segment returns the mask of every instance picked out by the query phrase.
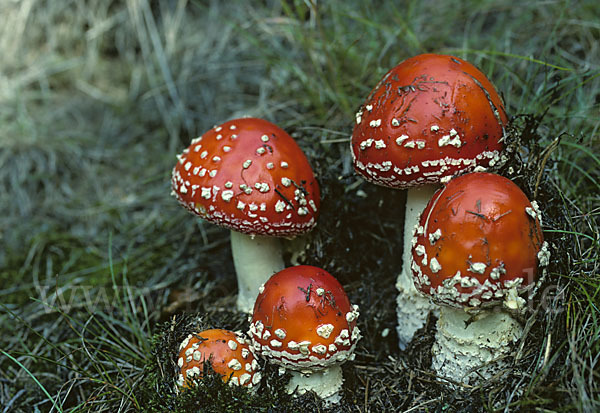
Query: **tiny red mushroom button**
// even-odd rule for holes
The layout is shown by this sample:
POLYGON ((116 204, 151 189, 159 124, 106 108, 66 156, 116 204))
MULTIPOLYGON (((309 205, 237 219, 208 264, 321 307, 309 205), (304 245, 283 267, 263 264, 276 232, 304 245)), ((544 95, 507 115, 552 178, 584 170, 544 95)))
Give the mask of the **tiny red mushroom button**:
POLYGON ((296 370, 319 370, 349 360, 361 334, 356 324, 359 307, 351 305, 348 298, 339 282, 327 272, 316 267, 302 265, 288 268, 272 276, 260 290, 254 309, 249 334, 253 342, 254 351, 280 365, 296 370))
POLYGON ((178 157, 178 161, 172 172, 172 189, 179 202, 189 210, 209 221, 247 234, 291 237, 309 231, 316 223, 319 211, 320 197, 318 184, 306 157, 293 139, 284 130, 265 120, 254 118, 242 118, 226 122, 210 130, 192 142, 178 157))
POLYGON ((518 186, 506 178, 491 173, 470 173, 453 179, 435 194, 421 215, 419 223, 415 229, 412 251, 412 269, 416 286, 425 293, 431 295, 434 301, 456 307, 479 307, 486 304, 516 299, 520 291, 537 280, 538 264, 547 266, 548 252, 541 229, 541 216, 535 202, 530 202, 518 186))
POLYGON ((180 371, 177 383, 181 388, 188 388, 191 378, 202 378, 204 361, 210 361, 214 371, 223 377, 223 381, 227 381, 231 384, 243 386, 250 388, 259 384, 261 379, 260 368, 250 349, 248 342, 243 334, 221 329, 211 329, 188 335, 180 345, 177 363, 180 371))

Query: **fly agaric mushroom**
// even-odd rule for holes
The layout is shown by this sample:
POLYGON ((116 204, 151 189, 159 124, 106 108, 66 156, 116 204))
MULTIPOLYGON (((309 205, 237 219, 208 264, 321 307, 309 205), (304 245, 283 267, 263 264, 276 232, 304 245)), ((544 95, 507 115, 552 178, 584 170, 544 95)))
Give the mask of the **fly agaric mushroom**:
POLYGON ((357 342, 360 338, 360 331, 356 324, 358 316, 358 306, 351 305, 343 288, 337 280, 327 272, 317 267, 302 265, 284 269, 271 277, 261 288, 255 304, 249 331, 254 352, 280 366, 291 370, 292 378, 287 388, 290 393, 296 389, 301 395, 308 390, 315 391, 319 396, 333 403, 339 401, 338 392, 343 382, 341 364, 354 358, 353 352, 357 342))
POLYGON ((433 368, 440 376, 468 384, 480 378, 487 379, 506 366, 506 362, 496 360, 510 353, 510 345, 522 336, 521 325, 507 313, 492 306, 502 304, 510 311, 524 310, 525 300, 519 295, 537 282, 538 266, 547 266, 549 259, 549 252, 541 230, 541 215, 536 202, 530 202, 518 186, 508 179, 495 174, 476 172, 454 178, 435 194, 422 213, 412 241, 411 265, 415 286, 435 302, 442 305, 437 326, 436 341, 433 348, 433 368))
POLYGON ((319 187, 306 157, 294 140, 284 130, 265 120, 254 118, 243 118, 229 121, 210 130, 200 137, 193 140, 190 146, 180 155, 172 174, 172 184, 173 194, 184 207, 208 221, 230 229, 232 250, 239 290, 236 307, 241 311, 250 312, 260 286, 274 273, 284 268, 280 242, 276 237, 286 237, 291 238, 309 231, 315 226, 319 211, 320 198, 319 187))
POLYGON ((461 59, 449 55, 424 54, 407 59, 389 71, 371 93, 356 115, 356 123, 352 137, 352 154, 356 171, 369 181, 382 186, 408 190, 405 211, 403 268, 397 279, 398 297, 398 334, 400 347, 404 349, 417 330, 423 326, 432 307, 416 293, 411 280, 409 264, 411 233, 420 213, 440 183, 447 182, 454 174, 494 165, 499 159, 507 117, 502 102, 493 85, 475 66, 461 59))
POLYGON ((242 334, 222 329, 210 329, 194 334, 190 334, 180 345, 179 349, 178 364, 180 371, 177 383, 180 388, 189 388, 190 379, 195 377, 202 378, 204 363, 209 360, 214 371, 222 376, 224 382, 229 382, 229 384, 244 386, 248 388, 252 388, 260 383, 261 375, 259 364, 250 350, 248 342, 242 334))

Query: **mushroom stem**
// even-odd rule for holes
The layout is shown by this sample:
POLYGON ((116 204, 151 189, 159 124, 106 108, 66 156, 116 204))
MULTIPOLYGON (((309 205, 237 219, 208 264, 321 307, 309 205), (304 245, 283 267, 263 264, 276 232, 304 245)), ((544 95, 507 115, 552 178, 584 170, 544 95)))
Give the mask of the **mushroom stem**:
POLYGON ((412 272, 410 266, 412 260, 411 255, 412 239, 415 225, 418 225, 420 215, 439 186, 435 185, 423 185, 425 186, 411 188, 407 190, 405 211, 403 253, 403 263, 402 270, 398 276, 396 286, 399 292, 397 299, 397 315, 398 323, 397 330, 400 350, 404 350, 413 337, 416 331, 424 326, 430 311, 437 311, 437 306, 417 291, 414 285, 412 272))
POLYGON ((439 376, 464 384, 473 384, 490 378, 509 366, 509 362, 505 360, 505 356, 510 353, 512 344, 521 338, 523 331, 522 326, 508 314, 498 309, 492 310, 484 310, 473 317, 463 310, 442 305, 437 325, 436 340, 432 349, 433 356, 432 367, 439 376))
POLYGON ((291 370, 290 372, 292 376, 287 386, 287 390, 290 394, 296 391, 298 395, 302 395, 307 391, 313 391, 326 402, 332 404, 337 404, 340 400, 339 390, 341 389, 343 382, 342 368, 338 365, 333 365, 325 369, 304 373, 299 371, 291 370))
POLYGON ((251 313, 261 285, 267 281, 272 275, 284 269, 284 264, 280 239, 273 237, 254 235, 249 235, 231 230, 231 244, 233 259, 237 277, 238 287, 237 310, 244 312, 251 313))

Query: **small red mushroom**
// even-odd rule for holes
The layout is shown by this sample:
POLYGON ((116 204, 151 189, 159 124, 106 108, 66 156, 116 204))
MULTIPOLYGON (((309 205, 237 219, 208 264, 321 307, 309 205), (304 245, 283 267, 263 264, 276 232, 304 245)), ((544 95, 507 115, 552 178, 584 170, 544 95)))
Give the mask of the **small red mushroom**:
POLYGON ((410 279, 409 259, 410 247, 410 234, 419 214, 440 183, 447 182, 454 174, 494 165, 499 161, 503 145, 502 140, 507 119, 503 104, 494 87, 484 74, 471 64, 452 55, 423 54, 405 60, 388 72, 371 93, 356 115, 351 147, 355 170, 370 182, 392 188, 408 189, 405 211, 404 264, 398 279, 398 332, 400 348, 404 349, 417 330, 422 327, 432 307, 417 295, 410 279))
POLYGON ((548 265, 549 253, 541 229, 541 215, 536 202, 531 202, 519 187, 508 179, 496 174, 477 172, 463 175, 453 179, 434 195, 422 213, 412 241, 411 266, 416 287, 441 306, 434 355, 433 367, 440 375, 459 381, 474 381, 478 377, 490 377, 499 369, 498 364, 491 364, 473 375, 471 371, 509 352, 511 344, 521 336, 522 329, 518 322, 500 310, 492 311, 492 305, 502 304, 509 310, 523 309, 525 300, 518 295, 537 282, 538 266, 548 265), (464 309, 478 314, 473 321, 464 309))
POLYGON ((292 371, 292 380, 288 387, 291 392, 297 387, 300 394, 311 389, 321 397, 335 403, 343 381, 340 365, 347 360, 353 359, 353 351, 360 337, 360 331, 356 324, 358 316, 358 306, 351 304, 342 286, 332 275, 317 267, 302 265, 284 269, 271 277, 261 288, 254 307, 249 333, 255 353, 268 359, 272 362, 292 371))
POLYGON ((461 308, 465 306, 474 308, 505 301, 508 308, 517 308, 516 296, 511 290, 521 291, 536 281, 538 254, 541 250, 543 242, 539 211, 535 203, 531 203, 521 189, 509 179, 495 174, 478 172, 467 174, 453 179, 441 190, 435 194, 422 213, 414 238, 412 252, 412 269, 416 286, 438 303, 461 308))
POLYGON ((205 361, 210 361, 214 371, 222 376, 224 382, 251 388, 259 384, 261 379, 261 374, 259 364, 250 350, 248 342, 242 334, 222 329, 211 329, 189 335, 181 344, 179 350, 178 364, 180 372, 177 384, 183 388, 189 388, 190 379, 196 377, 201 379, 205 361))
POLYGON ((260 285, 271 275, 284 268, 279 239, 272 237, 286 237, 291 238, 309 231, 314 227, 319 213, 320 199, 319 187, 307 158, 291 136, 279 127, 265 120, 254 118, 243 118, 229 121, 210 130, 192 142, 179 157, 172 174, 172 184, 173 194, 184 207, 208 221, 231 229, 232 252, 237 275, 239 292, 237 302, 239 310, 250 312, 260 285))

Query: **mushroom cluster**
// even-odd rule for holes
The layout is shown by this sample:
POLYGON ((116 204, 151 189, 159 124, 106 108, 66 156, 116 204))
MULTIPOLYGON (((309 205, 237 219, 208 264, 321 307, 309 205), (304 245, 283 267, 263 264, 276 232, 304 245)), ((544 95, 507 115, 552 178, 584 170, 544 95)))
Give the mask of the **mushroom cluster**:
POLYGON ((425 208, 413 233, 410 264, 416 287, 441 306, 433 352, 433 368, 439 375, 459 382, 468 383, 493 376, 506 365, 501 359, 509 353, 511 344, 521 337, 523 327, 508 313, 522 310, 526 302, 520 295, 534 286, 538 278, 538 266, 548 265, 549 253, 541 229, 541 216, 536 202, 530 202, 520 188, 509 179, 492 173, 474 172, 454 178, 435 194, 425 208))
POLYGON ((493 85, 475 66, 454 56, 431 54, 424 54, 407 59, 389 71, 373 90, 356 115, 351 147, 355 170, 370 182, 391 188, 408 189, 405 210, 403 268, 397 279, 398 297, 398 333, 400 349, 405 349, 416 331, 423 326, 430 311, 435 308, 415 291, 408 266, 410 254, 410 235, 419 215, 435 190, 456 174, 493 165, 499 161, 507 117, 501 100, 493 85))
MULTIPOLYGON (((432 366, 440 377, 465 384, 492 377, 506 365, 503 359, 522 334, 522 326, 514 316, 523 310, 526 302, 522 295, 538 282, 539 269, 549 263, 549 247, 543 238, 541 210, 509 179, 483 171, 505 161, 502 151, 507 118, 501 98, 485 75, 471 64, 454 56, 426 54, 407 59, 389 71, 373 90, 356 115, 350 147, 356 172, 377 185, 408 190, 405 210, 403 267, 396 284, 399 292, 397 302, 399 347, 404 350, 432 312, 438 316, 432 366)), ((226 382, 250 388, 262 381, 257 358, 263 358, 292 374, 287 391, 299 394, 312 391, 329 402, 339 402, 343 378, 340 365, 354 358, 354 350, 361 336, 357 323, 359 306, 351 304, 341 284, 330 273, 308 264, 285 268, 279 238, 293 238, 314 228, 320 209, 320 189, 307 159, 293 139, 276 125, 258 118, 243 118, 225 122, 192 141, 179 157, 171 179, 173 194, 186 209, 210 222, 231 229, 232 252, 238 280, 238 309, 250 313, 248 337, 219 328, 189 335, 180 346, 178 386, 188 388, 191 378, 202 376, 204 363, 207 359, 226 382)))
POLYGON ((231 242, 239 289, 237 303, 239 311, 250 312, 260 286, 274 273, 283 269, 284 265, 279 237, 291 238, 309 231, 314 227, 319 213, 320 197, 319 187, 307 158, 292 137, 279 127, 265 120, 254 118, 242 118, 229 121, 215 127, 196 139, 179 156, 172 173, 172 193, 185 208, 208 221, 231 229, 231 242))

